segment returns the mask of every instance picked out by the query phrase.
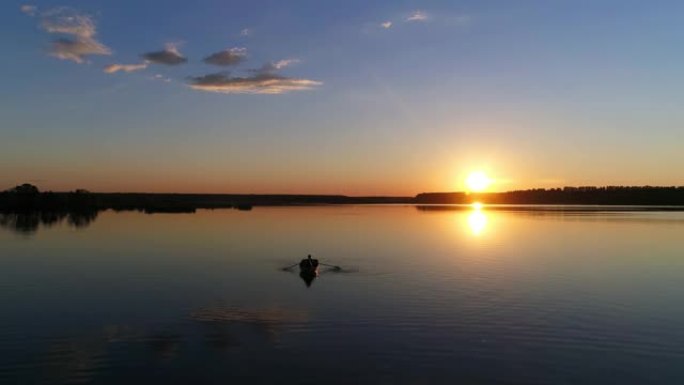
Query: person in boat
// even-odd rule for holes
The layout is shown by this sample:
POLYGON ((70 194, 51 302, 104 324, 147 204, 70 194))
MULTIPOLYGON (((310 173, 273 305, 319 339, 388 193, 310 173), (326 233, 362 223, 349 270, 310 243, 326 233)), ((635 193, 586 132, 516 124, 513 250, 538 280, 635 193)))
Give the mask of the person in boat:
POLYGON ((300 263, 300 268, 313 269, 317 268, 319 263, 317 259, 312 259, 311 255, 309 254, 307 258, 302 260, 300 263))

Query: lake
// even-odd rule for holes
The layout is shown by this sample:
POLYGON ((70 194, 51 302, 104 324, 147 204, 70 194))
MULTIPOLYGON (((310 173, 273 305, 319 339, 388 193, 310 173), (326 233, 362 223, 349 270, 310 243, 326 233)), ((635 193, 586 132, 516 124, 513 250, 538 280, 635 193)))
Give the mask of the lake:
POLYGON ((0 384, 229 384, 676 384, 684 382, 684 212, 636 211, 569 210, 557 207, 515 208, 380 206, 257 207, 250 211, 227 210, 199 211, 195 214, 153 214, 109 211, 83 217, 59 215, 3 216, 0 222, 0 384), (296 268, 283 270, 309 254, 339 268, 324 266, 309 287, 296 268))

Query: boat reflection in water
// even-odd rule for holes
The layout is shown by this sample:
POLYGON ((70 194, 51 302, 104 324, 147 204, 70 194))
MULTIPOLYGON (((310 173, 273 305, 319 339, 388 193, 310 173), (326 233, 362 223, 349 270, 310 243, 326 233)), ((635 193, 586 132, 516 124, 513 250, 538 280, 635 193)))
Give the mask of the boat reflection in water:
POLYGON ((300 278, 304 281, 307 287, 311 286, 313 282, 318 276, 319 275, 317 270, 311 271, 305 270, 301 270, 299 274, 300 278))

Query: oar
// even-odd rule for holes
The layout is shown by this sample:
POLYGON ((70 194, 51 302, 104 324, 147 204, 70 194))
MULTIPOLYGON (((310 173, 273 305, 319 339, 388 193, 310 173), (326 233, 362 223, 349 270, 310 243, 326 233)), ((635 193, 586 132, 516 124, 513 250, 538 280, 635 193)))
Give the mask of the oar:
POLYGON ((321 265, 331 267, 337 270, 342 270, 342 268, 340 266, 327 264, 325 263, 318 263, 321 265))
POLYGON ((300 263, 296 263, 292 265, 281 269, 284 271, 286 271, 291 269, 299 264, 300 263))

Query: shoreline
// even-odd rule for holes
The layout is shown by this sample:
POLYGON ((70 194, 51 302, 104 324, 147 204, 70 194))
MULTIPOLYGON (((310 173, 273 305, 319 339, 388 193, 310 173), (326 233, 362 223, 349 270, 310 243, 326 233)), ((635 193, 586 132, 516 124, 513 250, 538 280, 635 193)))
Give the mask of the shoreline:
POLYGON ((548 209, 558 210, 561 205, 573 210, 595 206, 631 209, 645 207, 667 211, 684 210, 684 187, 588 187, 556 189, 538 189, 503 192, 479 193, 450 192, 446 193, 422 193, 413 197, 403 196, 362 196, 287 194, 190 194, 168 193, 93 193, 82 190, 71 192, 38 192, 36 187, 29 192, 15 191, 0 192, 0 211, 101 211, 110 209, 116 211, 134 210, 149 213, 164 212, 173 213, 193 212, 199 209, 229 209, 248 210, 260 206, 290 206, 376 204, 404 204, 428 207, 433 206, 483 204, 492 209, 502 207, 542 205, 554 206, 548 209))

